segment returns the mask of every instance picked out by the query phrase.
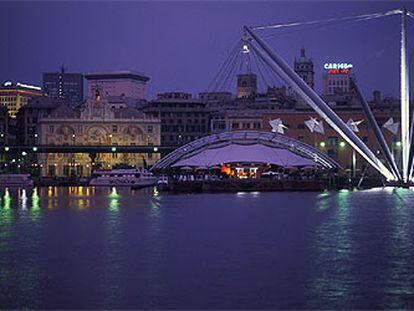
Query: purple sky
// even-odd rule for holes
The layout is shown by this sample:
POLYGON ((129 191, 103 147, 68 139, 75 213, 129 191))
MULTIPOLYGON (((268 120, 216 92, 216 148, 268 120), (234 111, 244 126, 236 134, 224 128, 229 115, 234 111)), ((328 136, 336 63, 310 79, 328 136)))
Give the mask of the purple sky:
MULTIPOLYGON (((171 2, 164 2, 19 2, 0 2, 0 25, 2 30, 0 56, 0 81, 12 80, 41 85, 42 72, 57 70, 60 64, 65 64, 70 72, 83 72, 113 70, 133 70, 145 73, 151 77, 148 96, 153 97, 156 93, 164 91, 187 91, 195 94, 206 89, 236 41, 241 36, 243 24, 256 25, 294 21, 303 21, 384 11, 401 6, 400 2, 233 2, 171 2)), ((298 54, 300 47, 305 46, 308 56, 313 58, 316 70, 316 88, 320 90, 322 66, 327 61, 353 62, 358 80, 366 96, 370 98, 373 89, 380 89, 386 95, 399 95, 399 17, 393 16, 376 20, 357 23, 340 24, 303 31, 288 32, 274 37, 267 42, 290 64, 298 54)), ((414 52, 414 20, 409 20, 409 53, 414 52)), ((414 11, 414 3, 406 3, 407 8, 414 11)))

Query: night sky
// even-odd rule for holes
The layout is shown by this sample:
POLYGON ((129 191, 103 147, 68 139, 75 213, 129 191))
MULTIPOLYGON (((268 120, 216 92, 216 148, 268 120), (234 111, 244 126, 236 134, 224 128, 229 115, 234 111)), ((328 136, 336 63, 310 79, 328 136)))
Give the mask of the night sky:
MULTIPOLYGON (((401 6, 401 2, 192 2, 170 2, 17 2, 0 2, 1 45, 0 56, 0 81, 12 80, 41 85, 43 72, 57 70, 61 64, 65 64, 70 72, 84 72, 114 70, 132 70, 145 73, 151 77, 149 85, 149 98, 162 91, 185 91, 195 94, 206 89, 233 46, 242 33, 242 26, 295 21, 303 21, 386 11, 401 6)), ((267 40, 275 50, 291 64, 303 45, 308 55, 314 59, 316 87, 320 91, 323 62, 353 62, 358 81, 369 99, 373 89, 379 89, 386 95, 399 95, 399 16, 393 16, 359 23, 342 23, 324 27, 312 27, 308 30, 260 32, 263 36, 275 35, 267 40)), ((409 20, 409 53, 414 55, 414 20, 409 20)), ((414 3, 406 3, 408 9, 414 12, 414 3)))

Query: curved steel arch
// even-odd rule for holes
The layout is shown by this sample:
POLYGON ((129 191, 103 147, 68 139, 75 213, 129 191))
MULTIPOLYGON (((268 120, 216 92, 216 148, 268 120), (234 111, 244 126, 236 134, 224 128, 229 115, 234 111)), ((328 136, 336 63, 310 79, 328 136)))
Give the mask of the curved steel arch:
POLYGON ((193 156, 207 149, 213 149, 223 147, 230 144, 239 144, 244 145, 261 144, 269 147, 286 149, 303 157, 308 158, 313 160, 322 167, 327 169, 336 168, 340 168, 339 164, 327 155, 318 149, 295 139, 276 133, 259 131, 233 131, 214 134, 207 136, 201 138, 186 144, 178 148, 154 164, 151 170, 163 170, 168 168, 179 161, 193 156))

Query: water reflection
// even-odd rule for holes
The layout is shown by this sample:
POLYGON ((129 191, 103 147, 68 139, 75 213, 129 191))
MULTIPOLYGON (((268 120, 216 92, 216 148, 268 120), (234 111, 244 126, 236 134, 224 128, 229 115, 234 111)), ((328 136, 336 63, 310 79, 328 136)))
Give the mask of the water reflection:
POLYGON ((13 247, 13 239, 15 235, 15 231, 13 229, 13 212, 10 207, 11 203, 11 199, 10 194, 8 189, 6 188, 3 193, 0 192, 0 234, 0 297, 2 297, 4 293, 8 292, 8 284, 13 281, 12 271, 9 264, 9 258, 7 258, 7 254, 12 251, 13 247))
POLYGON ((13 306, 17 308, 35 308, 38 306, 42 296, 42 291, 44 287, 40 284, 44 279, 44 273, 40 267, 41 262, 43 237, 40 233, 43 228, 43 224, 39 222, 41 211, 39 205, 39 198, 37 194, 37 189, 23 189, 13 188, 11 189, 5 189, 2 197, 0 209, 0 299, 2 307, 13 306), (12 287, 18 294, 18 299, 8 296, 12 287))
POLYGON ((6 187, 3 198, 4 204, 3 202, 3 207, 5 210, 9 210, 11 205, 11 197, 9 191, 8 187, 7 189, 6 187))
POLYGON ((110 200, 109 201, 109 210, 112 212, 119 212, 119 194, 117 193, 117 189, 114 187, 113 187, 109 196, 110 200))
POLYGON ((408 189, 397 188, 393 190, 393 199, 394 205, 390 210, 390 241, 386 244, 389 248, 387 253, 389 262, 388 269, 386 272, 386 286, 384 290, 385 294, 383 297, 384 303, 394 308, 398 308, 402 299, 410 300, 414 294, 414 271, 412 263, 413 255, 412 228, 411 230, 413 221, 410 215, 410 210, 414 206, 408 202, 413 199, 412 192, 408 189))
POLYGON ((323 308, 328 305, 332 308, 343 306, 341 302, 349 300, 350 292, 354 281, 354 276, 352 272, 353 241, 350 237, 350 216, 349 191, 342 191, 331 195, 325 193, 318 195, 317 208, 318 211, 324 211, 331 207, 330 212, 321 214, 321 223, 317 226, 311 247, 311 277, 307 287, 310 291, 307 295, 312 307, 323 308))
POLYGON ((28 197, 27 199, 26 189, 22 189, 21 192, 21 205, 23 210, 26 210, 27 208, 27 203, 28 197))
POLYGON ((412 190, 379 189, 365 192, 349 191, 299 194, 295 193, 241 193, 237 194, 167 195, 150 188, 142 192, 125 189, 76 187, 68 188, 49 187, 20 190, 0 190, 0 301, 2 307, 45 308, 51 300, 63 308, 68 300, 79 301, 86 308, 164 308, 170 306, 191 308, 207 296, 212 298, 211 308, 217 307, 220 302, 229 302, 225 307, 283 307, 287 306, 322 309, 379 307, 386 308, 412 308, 414 279, 413 210, 414 194, 412 190), (276 293, 283 293, 288 290, 292 293, 282 305, 276 293), (248 218, 256 217, 260 222, 244 222, 248 218), (242 235, 234 234, 234 226, 240 228, 242 235), (274 225, 277 219, 283 219, 283 225, 274 225), (298 306, 296 297, 302 298, 303 304, 298 306), (192 295, 190 305, 186 291, 192 295), (252 205, 256 208, 239 208, 252 205), (80 287, 73 289, 73 283, 80 287))
POLYGON ((121 197, 116 188, 112 187, 113 188, 106 188, 108 203, 108 207, 106 215, 105 228, 105 236, 104 267, 102 284, 102 290, 104 293, 105 306, 111 306, 116 305, 117 301, 123 296, 125 289, 122 282, 119 277, 119 276, 126 272, 124 270, 126 265, 122 259, 121 253, 122 251, 122 232, 120 216, 120 201, 121 197))
POLYGON ((322 212, 329 208, 330 207, 331 197, 330 193, 327 191, 325 191, 318 195, 317 196, 317 201, 318 199, 317 206, 317 210, 318 212, 322 212))

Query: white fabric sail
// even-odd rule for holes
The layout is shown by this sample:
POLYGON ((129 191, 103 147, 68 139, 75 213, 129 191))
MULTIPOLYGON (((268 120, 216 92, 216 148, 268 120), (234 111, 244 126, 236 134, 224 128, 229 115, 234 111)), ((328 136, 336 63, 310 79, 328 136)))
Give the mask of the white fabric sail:
POLYGON ((319 121, 315 118, 314 117, 310 117, 310 119, 306 121, 305 120, 305 125, 306 125, 312 134, 314 132, 323 134, 325 133, 324 130, 323 121, 319 121))
POLYGON ((284 134, 284 130, 287 129, 287 126, 285 126, 280 118, 275 119, 271 120, 269 122, 270 126, 271 124, 272 130, 270 131, 275 132, 280 134, 284 134))
POLYGON ((364 120, 356 121, 355 121, 351 118, 350 118, 347 123, 348 127, 350 127, 354 132, 358 133, 359 131, 358 125, 360 125, 363 121, 364 120))
POLYGON ((386 129, 392 133, 392 134, 397 135, 400 126, 400 122, 394 122, 394 121, 393 117, 390 117, 383 125, 382 127, 386 129))

